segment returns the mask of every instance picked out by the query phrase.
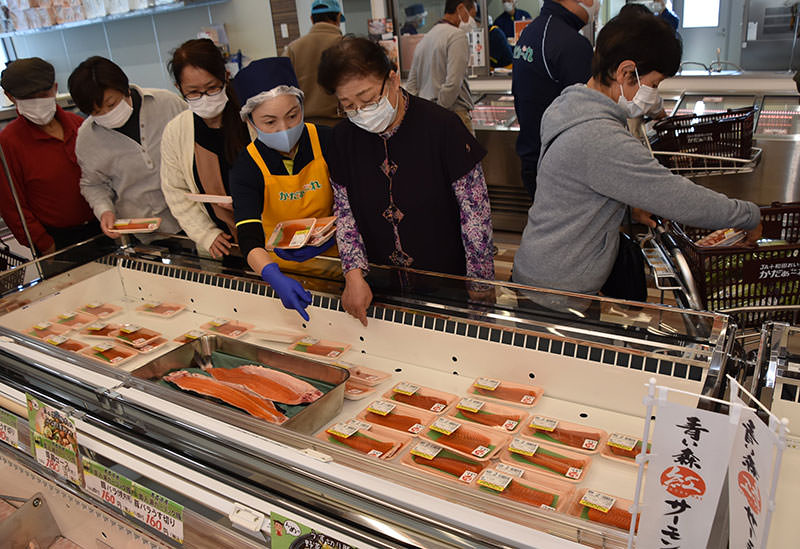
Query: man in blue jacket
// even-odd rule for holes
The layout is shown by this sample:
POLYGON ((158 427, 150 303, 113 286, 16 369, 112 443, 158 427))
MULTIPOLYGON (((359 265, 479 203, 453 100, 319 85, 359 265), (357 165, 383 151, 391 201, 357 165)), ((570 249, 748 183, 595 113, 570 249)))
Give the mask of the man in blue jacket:
POLYGON ((531 19, 531 14, 524 10, 517 8, 517 0, 504 0, 503 2, 504 12, 496 18, 495 23, 507 36, 513 38, 515 35, 514 22, 531 19))
POLYGON ((587 82, 591 74, 592 47, 590 42, 578 32, 581 28, 595 19, 600 7, 600 0, 545 0, 540 14, 522 33, 514 49, 512 90, 515 100, 515 107, 520 127, 516 150, 522 161, 522 180, 531 197, 535 195, 537 166, 540 150, 540 126, 543 113, 556 97, 567 87, 574 84, 587 82))

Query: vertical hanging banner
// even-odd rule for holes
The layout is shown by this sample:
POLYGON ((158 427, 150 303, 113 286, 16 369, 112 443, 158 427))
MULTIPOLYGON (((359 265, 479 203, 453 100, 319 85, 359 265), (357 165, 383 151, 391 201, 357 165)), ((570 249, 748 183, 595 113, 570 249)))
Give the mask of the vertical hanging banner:
POLYGON ((657 418, 652 439, 653 452, 648 465, 645 484, 644 509, 638 531, 636 544, 654 549, 693 549, 706 546, 722 489, 737 425, 731 417, 670 402, 664 398, 658 400, 657 418))
POLYGON ((478 29, 476 30, 472 30, 467 33, 470 56, 469 67, 483 67, 486 63, 485 43, 483 29, 478 29))
POLYGON ((766 518, 775 453, 778 443, 778 436, 752 411, 747 409, 742 412, 742 420, 737 431, 729 466, 730 547, 737 549, 754 549, 762 546, 762 540, 766 518))

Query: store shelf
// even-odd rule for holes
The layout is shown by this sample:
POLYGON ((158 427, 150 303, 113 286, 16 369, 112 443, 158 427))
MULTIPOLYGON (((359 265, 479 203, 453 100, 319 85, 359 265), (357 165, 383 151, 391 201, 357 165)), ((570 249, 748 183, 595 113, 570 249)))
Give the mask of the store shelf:
POLYGON ((224 3, 229 0, 186 0, 158 6, 95 18, 49 26, 35 29, 30 29, 0 33, 0 38, 7 38, 27 35, 31 35, 58 30, 62 30, 138 17, 146 16, 150 16, 197 7, 201 7, 224 3))

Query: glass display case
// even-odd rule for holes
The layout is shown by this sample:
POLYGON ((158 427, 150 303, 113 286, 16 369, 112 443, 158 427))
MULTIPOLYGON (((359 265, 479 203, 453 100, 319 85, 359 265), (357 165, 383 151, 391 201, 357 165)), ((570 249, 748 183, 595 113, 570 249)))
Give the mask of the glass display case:
POLYGON ((756 129, 756 134, 774 137, 787 137, 800 135, 800 97, 784 96, 765 96, 761 105, 758 123, 756 129))
POLYGON ((475 103, 475 107, 472 113, 472 122, 476 130, 500 130, 519 129, 518 123, 515 126, 516 120, 516 116, 514 104, 514 97, 509 94, 487 94, 475 103))
POLYGON ((684 94, 674 114, 680 116, 680 115, 695 114, 699 115, 706 114, 714 114, 724 112, 729 109, 734 109, 750 107, 756 104, 756 95, 705 95, 688 93, 684 94))
MULTIPOLYGON (((728 354, 735 335, 725 316, 530 288, 508 283, 477 281, 410 270, 372 266, 368 278, 374 293, 366 328, 342 311, 337 260, 318 258, 294 274, 313 293, 309 322, 284 309, 270 288, 251 272, 190 255, 183 239, 173 238, 161 246, 132 245, 0 299, 0 420, 16 419, 21 451, 1 444, 2 451, 32 462, 23 452, 33 443, 25 416, 33 400, 61 411, 75 425, 78 451, 84 466, 98 464, 162 496, 179 508, 183 542, 191 546, 213 531, 247 540, 243 547, 271 541, 273 548, 289 520, 353 547, 574 546, 571 541, 606 547, 626 547, 626 532, 571 515, 575 498, 590 488, 628 498, 633 490, 637 470, 592 452, 578 456, 587 464, 577 480, 523 476, 521 481, 556 496, 544 509, 527 495, 519 500, 476 485, 478 474, 491 467, 528 474, 525 467, 492 455, 482 461, 448 450, 438 471, 419 465, 411 450, 438 437, 429 430, 430 423, 445 419, 481 433, 497 454, 541 415, 604 432, 641 433, 643 385, 649 377, 689 393, 722 394, 728 354), (226 353, 248 363, 295 372, 309 364, 338 374, 320 386, 328 405, 306 410, 315 420, 273 424, 243 412, 241 403, 233 405, 179 389, 168 374, 189 369, 197 375, 222 366, 216 353, 226 353), (362 452, 330 435, 354 418, 376 422, 366 437, 387 436, 372 409, 376 400, 392 401, 409 384, 444 399, 444 409, 405 409, 421 428, 395 437, 391 453, 362 452), (149 330, 166 340, 149 351, 142 347, 125 363, 106 357, 89 325, 77 326, 75 313, 99 311, 98 306, 116 316, 96 321, 149 330), (488 415, 512 412, 516 420, 495 426, 467 424, 462 401, 484 400, 488 415), (515 394, 511 403, 487 393, 477 378, 496 379, 515 394), (452 476, 449 464, 478 463, 473 475, 452 476), (170 303, 180 309, 173 315, 155 315, 153 310, 170 303), (296 344, 325 347, 326 354, 310 355, 296 344), (54 326, 66 327, 59 338, 49 337, 54 326), (529 399, 514 404, 518 387, 529 399), (223 327, 240 324, 240 333, 223 331, 223 327)), ((93 497, 85 478, 73 488, 112 513, 119 507, 93 497)), ((120 517, 156 535, 155 529, 119 512, 120 517)), ((175 541, 174 531, 161 528, 161 539, 175 541)), ((125 347, 125 337, 119 334, 107 344, 125 347)), ((322 381, 305 369, 304 379, 322 381)))

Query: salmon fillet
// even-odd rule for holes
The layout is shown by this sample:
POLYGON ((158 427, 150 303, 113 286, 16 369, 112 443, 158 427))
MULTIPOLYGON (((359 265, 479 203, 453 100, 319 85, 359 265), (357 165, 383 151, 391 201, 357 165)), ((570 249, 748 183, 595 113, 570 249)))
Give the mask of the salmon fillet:
POLYGON ((382 456, 388 454, 394 448, 395 444, 390 442, 383 442, 379 441, 360 433, 356 433, 348 437, 342 437, 332 433, 327 434, 337 441, 353 449, 362 453, 367 454, 375 449, 380 452, 382 456))
POLYGON ((541 450, 538 450, 531 456, 520 454, 513 454, 529 462, 546 468, 562 475, 566 475, 571 467, 582 469, 585 465, 580 461, 564 457, 561 457, 542 452, 541 450))
POLYGON ((527 396, 536 397, 536 392, 532 389, 526 389, 514 387, 505 387, 501 384, 496 389, 492 390, 472 386, 477 394, 479 394, 499 399, 517 403, 522 402, 523 397, 527 396))
POLYGON ((518 414, 509 415, 484 412, 475 412, 459 409, 459 413, 466 419, 481 424, 491 426, 503 426, 508 420, 520 423, 522 416, 518 414))
POLYGON ((490 447, 491 443, 490 439, 486 436, 462 426, 450 435, 442 435, 436 441, 441 444, 462 452, 469 454, 479 446, 490 447))
POLYGON ((457 459, 438 456, 431 460, 416 455, 412 455, 412 459, 419 464, 434 468, 457 477, 461 477, 465 471, 470 471, 475 473, 479 473, 483 470, 484 465, 477 463, 468 463, 457 459))
POLYGON ((434 406, 438 404, 445 406, 447 405, 447 401, 441 398, 430 396, 420 395, 418 390, 415 394, 409 395, 395 392, 392 396, 393 400, 400 402, 419 408, 427 410, 433 410, 434 406))
POLYGON ((167 375, 163 379, 176 385, 184 390, 216 398, 230 405, 245 411, 254 416, 265 420, 271 423, 280 424, 289 419, 278 410, 270 400, 265 399, 243 386, 226 383, 204 375, 182 371, 178 371, 167 375))
POLYGON ((499 494, 505 497, 519 502, 532 505, 537 507, 543 505, 554 507, 557 500, 557 496, 553 494, 526 486, 512 479, 511 483, 499 494))
MULTIPOLYGON (((614 507, 606 513, 600 511, 592 508, 588 508, 587 516, 589 520, 618 528, 625 530, 629 530, 632 518, 632 514, 626 510, 614 507)), ((637 515, 635 530, 638 530, 639 518, 641 517, 637 515)))
POLYGON ((407 431, 416 424, 421 423, 420 418, 396 413, 392 412, 386 415, 377 414, 373 412, 368 411, 365 417, 365 421, 381 425, 403 431, 407 431))
POLYGON ((549 431, 532 427, 537 435, 542 435, 551 438, 568 446, 576 448, 583 448, 584 441, 587 439, 597 441, 599 437, 598 433, 578 430, 571 430, 560 427, 556 427, 553 431, 549 431))
POLYGON ((222 368, 211 368, 207 370, 216 380, 243 385, 264 398, 281 403, 292 405, 314 402, 324 394, 307 382, 282 372, 256 365, 245 365, 235 368, 228 369, 222 368))
POLYGON ((641 453, 642 449, 642 443, 640 440, 633 449, 629 450, 624 449, 613 446, 608 446, 611 452, 616 455, 623 457, 634 459, 641 453))

